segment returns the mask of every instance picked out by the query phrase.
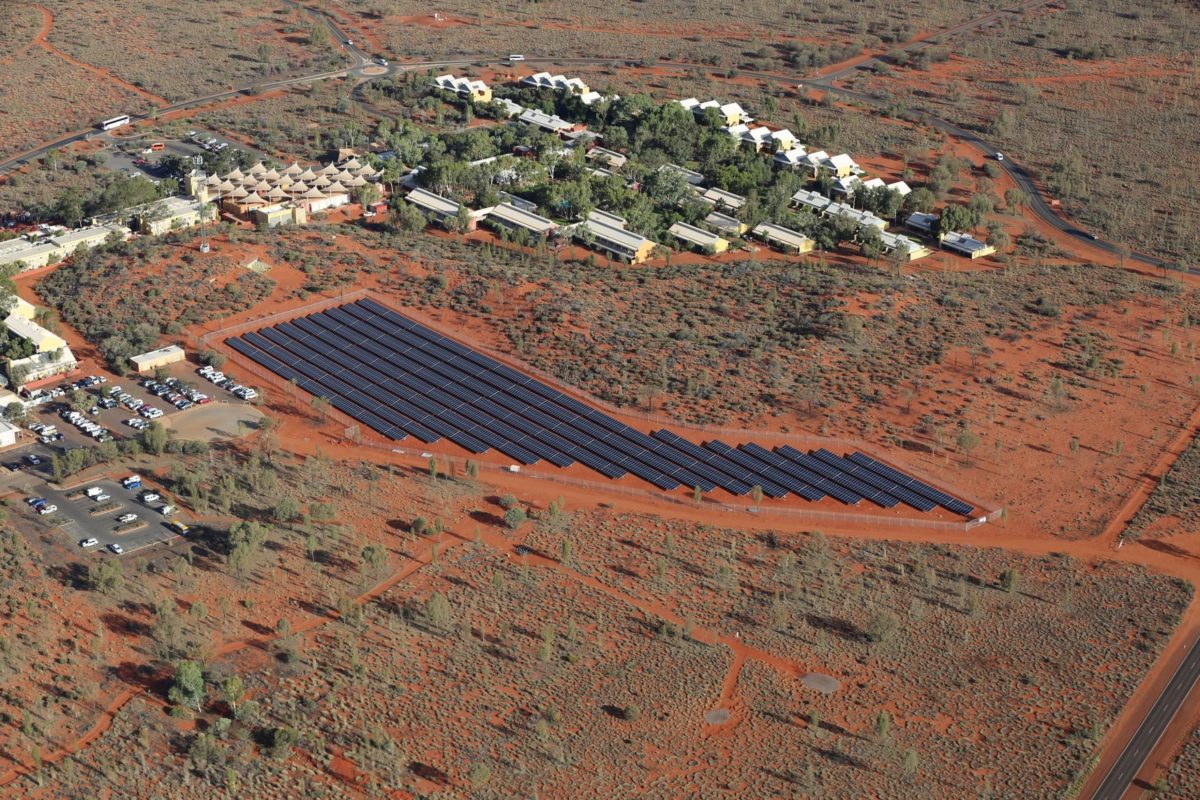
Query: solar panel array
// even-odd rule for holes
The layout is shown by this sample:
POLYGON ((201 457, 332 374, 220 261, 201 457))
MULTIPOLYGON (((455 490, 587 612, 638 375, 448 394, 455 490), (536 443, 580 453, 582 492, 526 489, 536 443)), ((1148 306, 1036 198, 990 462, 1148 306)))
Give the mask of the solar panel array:
POLYGON ((840 457, 824 449, 806 454, 786 445, 771 451, 753 443, 733 447, 715 439, 700 446, 664 429, 647 435, 544 384, 409 319, 367 298, 226 340, 233 349, 388 438, 399 441, 411 435, 428 444, 445 438, 475 454, 494 449, 525 465, 544 460, 562 468, 578 462, 612 479, 632 474, 665 491, 687 486, 709 492, 719 487, 735 495, 747 495, 757 485, 767 497, 779 498, 792 494, 814 501, 829 497, 851 506, 865 500, 888 509, 902 503, 925 512, 939 506, 967 516, 973 507, 859 452, 840 457))

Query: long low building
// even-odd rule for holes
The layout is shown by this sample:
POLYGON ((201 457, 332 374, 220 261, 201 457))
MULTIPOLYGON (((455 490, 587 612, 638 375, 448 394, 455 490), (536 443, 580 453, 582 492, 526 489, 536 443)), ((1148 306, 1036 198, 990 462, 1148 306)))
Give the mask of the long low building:
POLYGON ((441 89, 455 93, 461 96, 469 98, 477 102, 486 103, 491 102, 493 98, 493 92, 484 81, 471 79, 466 77, 457 77, 451 74, 445 74, 436 77, 433 81, 434 85, 441 89))
POLYGON ((215 207, 206 211, 205 205, 198 198, 175 196, 156 201, 121 212, 124 218, 143 235, 161 235, 170 231, 199 224, 203 212, 209 220, 215 218, 215 207))
POLYGON ((589 213, 588 219, 574 228, 575 237, 594 247, 615 257, 633 264, 641 263, 651 257, 656 246, 655 242, 626 229, 624 220, 614 215, 594 211, 589 213))
POLYGON ((993 246, 978 240, 968 234, 957 232, 950 232, 943 235, 941 239, 941 245, 946 248, 968 257, 972 260, 994 254, 996 250, 993 246))
POLYGON ((728 249, 729 242, 713 233, 682 222, 676 222, 670 228, 668 232, 673 236, 686 243, 714 254, 724 252, 728 249))
POLYGON ((47 237, 36 239, 19 238, 0 242, 0 267, 16 264, 22 272, 57 263, 81 250, 90 249, 106 243, 112 238, 128 239, 131 233, 127 227, 113 222, 66 231, 47 237))
POLYGON ((729 235, 734 236, 739 236, 747 230, 748 226, 743 222, 731 216, 717 212, 712 212, 706 216, 704 223, 710 227, 729 235))
POLYGON ((753 233, 764 241, 776 246, 783 250, 799 254, 809 252, 814 248, 814 241, 801 233, 785 227, 771 223, 764 222, 754 228, 753 233))
POLYGON ((880 237, 886 252, 897 255, 908 261, 914 261, 932 254, 931 250, 922 244, 904 235, 886 232, 881 232, 880 237))
POLYGON ((170 345, 145 353, 128 358, 137 373, 148 373, 165 366, 183 361, 186 356, 184 349, 177 345, 170 345))
POLYGON ((490 210, 487 215, 488 219, 500 226, 512 230, 523 230, 543 238, 552 235, 558 226, 551 220, 507 203, 501 203, 490 210))
POLYGON ((405 199, 417 207, 428 217, 440 222, 450 218, 455 218, 461 213, 462 205, 457 202, 421 188, 417 188, 410 192, 405 199))

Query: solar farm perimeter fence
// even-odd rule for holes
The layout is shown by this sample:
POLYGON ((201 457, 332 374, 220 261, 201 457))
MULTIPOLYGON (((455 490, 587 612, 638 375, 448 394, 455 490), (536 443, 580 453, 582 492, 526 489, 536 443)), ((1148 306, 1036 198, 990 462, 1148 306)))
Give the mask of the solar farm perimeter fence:
MULTIPOLYGON (((701 507, 723 511, 754 514, 759 517, 786 517, 827 524, 844 523, 906 529, 920 529, 962 532, 1002 519, 1004 511, 1001 506, 965 521, 934 520, 770 506, 763 507, 714 501, 706 498, 701 507)), ((619 408, 587 395, 584 401, 607 412, 694 433, 697 438, 727 437, 749 442, 766 440, 790 444, 798 449, 860 450, 890 466, 895 466, 865 443, 804 434, 697 426, 660 415, 619 408)), ((285 322, 368 297, 390 308, 394 306, 373 297, 370 289, 364 288, 333 296, 327 296, 306 305, 247 320, 200 336, 197 345, 208 347, 214 342, 285 322)), ((604 492, 685 506, 695 506, 694 502, 669 494, 538 471, 522 465, 519 474, 530 478, 604 492)), ((234 356, 240 367, 283 392, 302 406, 309 404, 313 396, 270 370, 235 352, 234 356)), ((410 455, 426 452, 423 447, 411 448, 375 442, 365 438, 358 440, 346 435, 343 442, 395 454, 410 455)), ((520 369, 551 385, 562 385, 558 378, 521 361, 520 369)), ((330 407, 326 412, 330 417, 345 421, 345 430, 362 430, 363 424, 342 412, 330 407)), ((471 341, 471 347, 503 363, 511 361, 512 356, 471 341)), ((905 464, 904 471, 935 487, 942 483, 905 464)), ((423 316, 408 309, 396 311, 436 330, 440 329, 423 316)), ((480 469, 510 473, 509 467, 477 461, 480 469)), ((955 496, 970 502, 979 510, 990 506, 955 491, 955 496)))

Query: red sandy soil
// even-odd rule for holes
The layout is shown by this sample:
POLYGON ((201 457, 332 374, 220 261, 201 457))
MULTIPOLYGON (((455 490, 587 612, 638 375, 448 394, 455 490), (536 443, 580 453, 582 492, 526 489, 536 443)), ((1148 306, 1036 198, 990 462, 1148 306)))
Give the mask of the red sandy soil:
POLYGON ((49 29, 53 24, 53 16, 51 11, 41 6, 37 6, 47 20, 47 26, 43 34, 38 37, 36 44, 48 52, 61 58, 71 64, 87 71, 106 81, 113 83, 128 91, 132 92, 160 106, 170 105, 170 101, 149 92, 112 74, 109 70, 96 67, 80 60, 54 47, 47 39, 49 29))

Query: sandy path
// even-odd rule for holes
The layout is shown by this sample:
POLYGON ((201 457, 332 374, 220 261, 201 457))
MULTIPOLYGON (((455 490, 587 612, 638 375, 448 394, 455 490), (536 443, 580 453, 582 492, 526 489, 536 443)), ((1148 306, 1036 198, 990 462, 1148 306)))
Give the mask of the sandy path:
POLYGON ((35 5, 30 7, 37 9, 40 13, 43 20, 42 27, 32 40, 23 48, 11 57, 0 60, 0 64, 10 64, 18 57, 26 53, 35 46, 45 46, 46 39, 50 32, 53 22, 53 16, 49 10, 41 6, 35 5))
POLYGON ((78 59, 58 49, 48 42, 47 37, 53 24, 53 15, 51 11, 42 6, 36 5, 46 20, 42 32, 34 43, 41 47, 49 53, 58 56, 72 65, 91 73, 104 80, 115 84, 128 91, 136 94, 160 106, 170 105, 170 101, 145 90, 114 75, 108 70, 94 66, 78 59))

